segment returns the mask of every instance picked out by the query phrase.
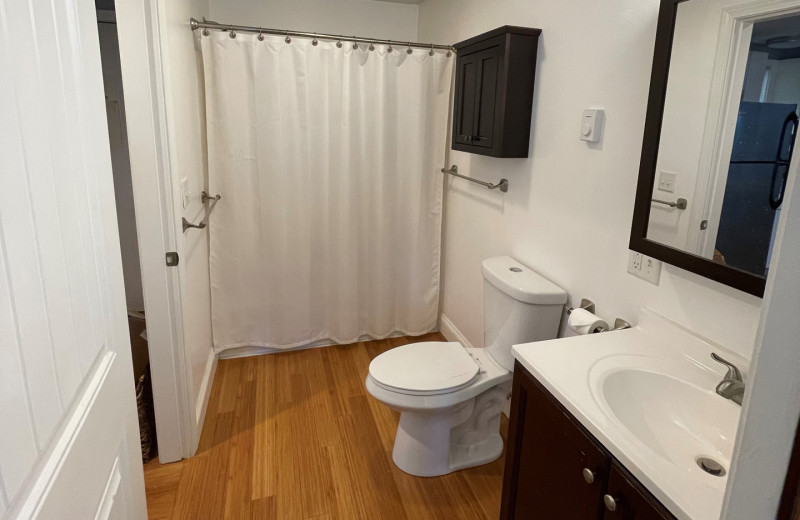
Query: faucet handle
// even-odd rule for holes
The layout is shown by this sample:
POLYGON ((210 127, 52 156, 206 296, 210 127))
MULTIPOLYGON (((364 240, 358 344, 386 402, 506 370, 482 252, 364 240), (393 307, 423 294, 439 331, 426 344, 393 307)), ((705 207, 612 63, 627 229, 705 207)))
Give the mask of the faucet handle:
POLYGON ((725 377, 726 381, 727 380, 743 381, 742 376, 740 371, 735 365, 721 357, 715 353, 711 353, 712 359, 724 365, 729 369, 725 377))

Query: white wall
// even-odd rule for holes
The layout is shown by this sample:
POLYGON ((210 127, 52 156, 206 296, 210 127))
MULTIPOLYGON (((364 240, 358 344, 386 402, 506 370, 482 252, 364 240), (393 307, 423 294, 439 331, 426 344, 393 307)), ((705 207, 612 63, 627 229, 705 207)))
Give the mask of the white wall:
POLYGON ((475 346, 482 345, 482 300, 481 259, 495 255, 510 254, 568 290, 574 302, 585 296, 596 301, 598 312, 609 321, 618 316, 636 323, 639 309, 646 306, 749 358, 759 318, 761 300, 665 264, 659 287, 627 274, 628 245, 648 91, 658 5, 658 0, 610 0, 602 2, 567 0, 485 2, 478 0, 426 0, 420 7, 419 40, 453 43, 507 23, 542 28, 533 115, 530 159, 493 159, 453 151, 451 159, 465 174, 493 181, 505 176, 511 183, 506 197, 458 179, 450 180, 446 204, 443 312, 475 346), (605 107, 606 121, 602 143, 590 146, 578 139, 582 109, 589 107, 605 107))
POLYGON ((704 0, 697 2, 686 2, 679 4, 675 28, 675 39, 673 44, 661 137, 656 168, 657 176, 663 171, 673 172, 677 174, 674 194, 658 190, 658 181, 654 187, 653 197, 664 200, 688 199, 690 207, 686 210, 680 210, 657 204, 652 204, 647 235, 649 239, 674 247, 695 252, 696 244, 689 248, 687 242, 691 222, 700 218, 705 202, 694 197, 703 147, 703 138, 709 107, 709 102, 721 14, 720 0, 704 0))
POLYGON ((417 35, 418 9, 417 5, 368 0, 236 0, 210 0, 210 19, 222 23, 260 26, 277 29, 287 29, 311 32, 315 31, 328 33, 401 40, 416 40, 417 35))
MULTIPOLYGON (((195 223, 203 218, 204 210, 200 195, 207 185, 206 170, 205 118, 202 71, 189 22, 190 17, 201 18, 208 15, 208 0, 170 0, 163 3, 162 38, 170 151, 170 157, 176 208, 184 217, 195 223), (180 182, 182 178, 188 178, 192 201, 186 209, 182 209, 180 182)), ((206 230, 191 229, 179 237, 179 243, 185 352, 186 363, 190 382, 192 403, 198 413, 211 382, 213 361, 208 254, 208 234, 206 230)))

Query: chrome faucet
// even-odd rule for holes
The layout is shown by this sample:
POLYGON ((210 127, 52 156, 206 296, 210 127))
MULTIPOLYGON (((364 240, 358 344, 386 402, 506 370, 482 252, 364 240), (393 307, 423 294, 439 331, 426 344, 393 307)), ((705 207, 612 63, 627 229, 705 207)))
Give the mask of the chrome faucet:
POLYGON ((728 370, 724 378, 716 387, 716 393, 725 398, 733 401, 741 406, 744 394, 745 386, 740 370, 733 364, 714 353, 711 354, 712 359, 726 366, 728 370))

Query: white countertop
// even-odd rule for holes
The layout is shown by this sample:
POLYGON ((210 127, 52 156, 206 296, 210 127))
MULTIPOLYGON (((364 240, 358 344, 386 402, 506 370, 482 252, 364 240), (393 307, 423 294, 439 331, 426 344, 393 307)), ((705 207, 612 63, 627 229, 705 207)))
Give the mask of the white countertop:
POLYGON ((702 471, 695 461, 697 456, 710 456, 729 469, 741 406, 717 395, 714 390, 725 374, 725 367, 711 360, 710 353, 716 352, 735 364, 746 374, 747 361, 695 335, 653 312, 643 310, 639 324, 632 329, 517 345, 512 348, 515 358, 546 388, 660 501, 680 520, 719 520, 727 477, 713 476, 702 471))

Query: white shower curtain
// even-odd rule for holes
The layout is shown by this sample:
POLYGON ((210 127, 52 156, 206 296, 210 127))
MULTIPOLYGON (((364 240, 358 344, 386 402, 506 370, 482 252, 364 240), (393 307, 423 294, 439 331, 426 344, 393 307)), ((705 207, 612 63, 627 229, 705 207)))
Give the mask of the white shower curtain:
POLYGON ((243 346, 289 348, 323 340, 346 344, 366 335, 377 339, 396 333, 419 334, 434 330, 437 320, 442 193, 441 167, 445 144, 453 57, 423 49, 393 48, 377 44, 374 51, 352 44, 294 38, 288 44, 283 37, 239 33, 232 39, 227 32, 211 31, 205 36, 198 30, 205 76, 210 193, 223 195, 210 220, 210 257, 213 336, 216 351, 243 346))

